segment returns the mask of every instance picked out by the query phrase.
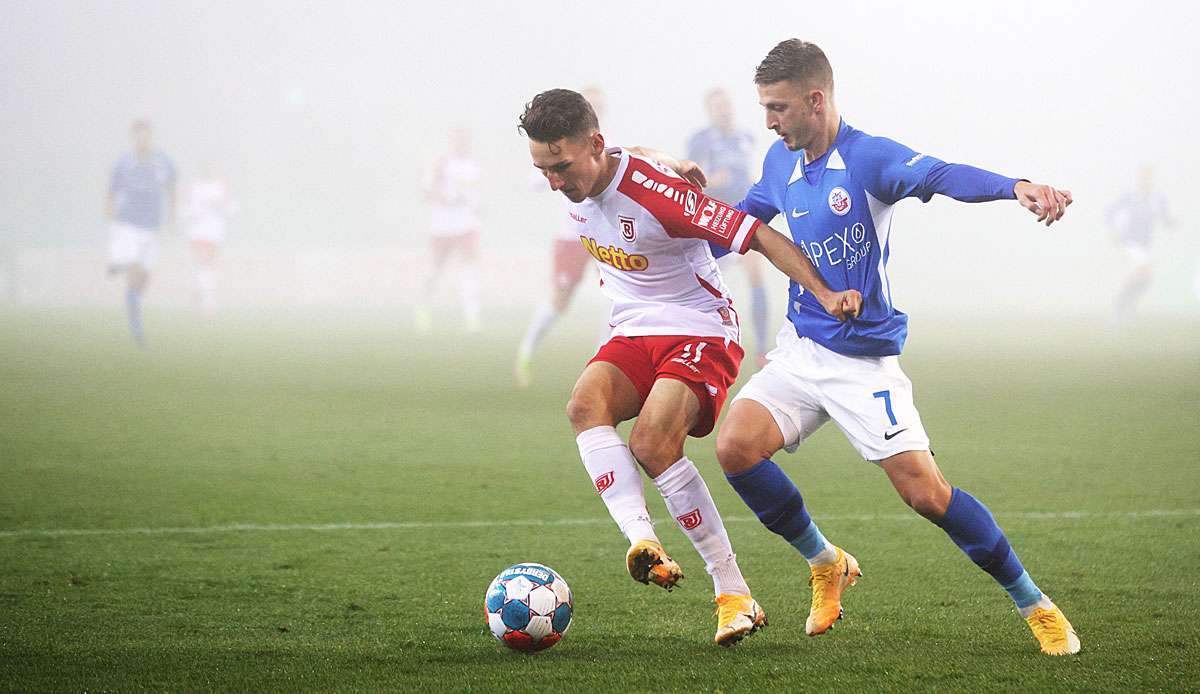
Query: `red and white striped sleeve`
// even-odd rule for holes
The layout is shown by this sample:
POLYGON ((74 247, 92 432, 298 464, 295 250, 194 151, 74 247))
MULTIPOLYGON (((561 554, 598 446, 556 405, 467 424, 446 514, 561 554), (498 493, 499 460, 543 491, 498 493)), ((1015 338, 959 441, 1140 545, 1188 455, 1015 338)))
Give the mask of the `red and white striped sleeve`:
POLYGON ((758 219, 719 200, 707 196, 697 187, 675 175, 660 169, 650 162, 632 155, 617 190, 635 201, 654 216, 669 236, 680 238, 698 238, 742 254, 749 250, 750 242, 761 223, 758 219))

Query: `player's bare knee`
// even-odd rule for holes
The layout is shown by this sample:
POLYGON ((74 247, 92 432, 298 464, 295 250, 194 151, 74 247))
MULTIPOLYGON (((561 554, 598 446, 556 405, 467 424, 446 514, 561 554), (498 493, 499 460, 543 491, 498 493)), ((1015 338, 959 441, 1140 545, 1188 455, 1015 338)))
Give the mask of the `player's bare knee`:
POLYGON ((944 499, 942 491, 937 485, 925 485, 915 488, 899 490, 902 498, 912 509, 925 518, 934 521, 942 518, 948 507, 948 499, 944 499))
POLYGON ((635 427, 631 433, 629 439, 630 452, 642 467, 652 476, 656 475, 664 471, 682 457, 681 443, 674 441, 668 436, 656 430, 635 427))
POLYGON ((736 474, 746 471, 763 459, 770 456, 770 452, 765 453, 761 450, 761 445, 751 437, 744 435, 741 431, 727 427, 722 427, 718 432, 716 447, 717 458, 722 470, 728 474, 736 474))
POLYGON ((584 393, 573 393, 566 407, 566 414, 576 433, 598 426, 613 425, 612 417, 602 398, 584 393))

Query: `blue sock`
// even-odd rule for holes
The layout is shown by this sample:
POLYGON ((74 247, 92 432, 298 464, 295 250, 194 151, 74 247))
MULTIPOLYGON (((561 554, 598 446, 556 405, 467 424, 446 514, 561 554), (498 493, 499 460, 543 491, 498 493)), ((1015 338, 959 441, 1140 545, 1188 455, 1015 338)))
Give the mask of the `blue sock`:
POLYGON ((948 509, 941 519, 936 522, 974 563, 990 575, 1007 591, 1019 608, 1027 607, 1041 599, 1042 594, 1027 573, 988 509, 966 491, 954 487, 948 509))
POLYGON ((815 557, 827 547, 828 543, 808 514, 799 491, 787 475, 771 459, 764 459, 745 472, 733 475, 725 475, 727 480, 748 506, 768 529, 784 538, 808 559, 815 557))
POLYGON ((135 343, 140 347, 145 347, 141 310, 141 292, 132 288, 128 288, 126 296, 127 315, 130 330, 135 343))
POLYGON ((769 311, 766 288, 761 285, 751 287, 751 310, 756 349, 761 355, 769 351, 768 342, 768 319, 769 311))

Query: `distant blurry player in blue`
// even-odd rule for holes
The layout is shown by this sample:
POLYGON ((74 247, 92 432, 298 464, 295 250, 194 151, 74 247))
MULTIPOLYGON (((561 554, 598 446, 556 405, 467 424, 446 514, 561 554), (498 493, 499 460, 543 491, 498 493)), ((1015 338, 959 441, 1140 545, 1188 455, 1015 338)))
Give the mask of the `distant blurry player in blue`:
MULTIPOLYGON (((725 90, 716 87, 705 95, 705 106, 710 125, 694 134, 688 141, 687 158, 697 163, 707 176, 706 195, 732 204, 740 200, 753 181, 751 169, 755 137, 748 131, 737 128, 734 122, 731 98, 725 90)), ((728 254, 721 259, 722 269, 727 272, 726 263, 736 262, 744 269, 751 288, 750 304, 757 366, 761 368, 766 362, 765 355, 768 349, 768 324, 769 306, 760 263, 756 254, 728 254)))
POLYGON ((106 213, 111 222, 109 244, 109 275, 124 273, 127 279, 126 305, 131 336, 139 347, 145 346, 141 307, 143 293, 159 253, 159 233, 164 223, 173 224, 175 219, 176 197, 176 173, 174 165, 167 156, 153 147, 151 126, 146 120, 136 120, 131 127, 132 150, 121 157, 113 169, 107 198, 106 213))
POLYGON ((1108 223, 1126 256, 1128 264, 1128 272, 1116 298, 1111 324, 1118 326, 1128 321, 1135 311, 1138 303, 1149 288, 1153 278, 1151 266, 1151 249, 1154 232, 1159 225, 1171 226, 1172 222, 1165 197, 1154 188, 1153 171, 1149 165, 1143 165, 1139 171, 1138 188, 1123 195, 1108 210, 1108 223))
POLYGON ((768 529, 780 535, 804 555, 812 569, 812 604, 805 630, 811 635, 825 633, 841 615, 841 593, 861 575, 855 558, 826 540, 808 514, 799 490, 770 457, 783 448, 791 451, 831 418, 865 459, 879 464, 907 504, 938 526, 981 568, 1007 590, 1046 654, 1077 653, 1081 644, 1066 616, 1035 585, 987 508, 966 491, 948 485, 935 462, 914 401, 911 383, 897 360, 907 335, 907 316, 894 306, 886 270, 895 202, 911 197, 927 202, 937 193, 963 201, 1015 200, 1048 226, 1061 218, 1072 200, 1069 192, 939 160, 885 138, 867 135, 842 121, 835 105, 832 68, 819 47, 793 38, 774 47, 758 67, 755 80, 768 127, 781 137, 766 155, 761 180, 752 186, 738 207, 766 221, 782 213, 793 237, 834 291, 856 289, 865 297, 861 317, 841 323, 829 317, 812 297, 794 283, 790 287, 787 323, 767 366, 751 378, 736 397, 718 436, 717 455, 728 480, 768 529))

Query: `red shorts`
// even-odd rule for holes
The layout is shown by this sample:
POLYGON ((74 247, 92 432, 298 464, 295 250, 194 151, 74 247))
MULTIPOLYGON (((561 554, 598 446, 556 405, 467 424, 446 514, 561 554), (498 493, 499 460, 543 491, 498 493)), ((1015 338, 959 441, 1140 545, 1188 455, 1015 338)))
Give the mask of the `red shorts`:
POLYGON ((686 383, 696 395, 700 403, 700 415, 689 435, 699 438, 711 433, 727 396, 729 388, 736 379, 744 352, 737 343, 726 341, 724 337, 666 336, 655 335, 630 337, 615 336, 605 343, 588 363, 605 362, 615 365, 631 380, 644 403, 656 379, 672 378, 686 383))
POLYGON ((571 289, 580 282, 591 256, 584 247, 582 243, 576 240, 554 239, 553 249, 552 281, 554 286, 561 289, 571 289))

